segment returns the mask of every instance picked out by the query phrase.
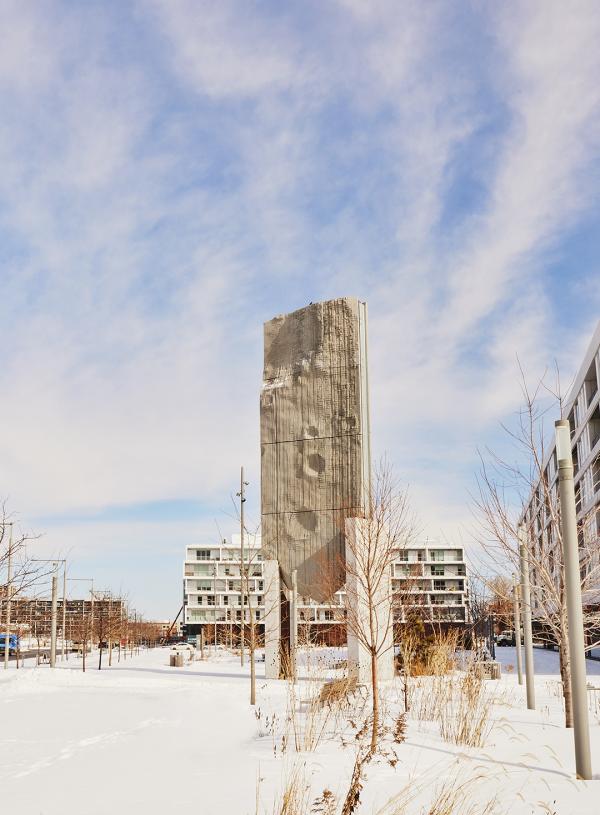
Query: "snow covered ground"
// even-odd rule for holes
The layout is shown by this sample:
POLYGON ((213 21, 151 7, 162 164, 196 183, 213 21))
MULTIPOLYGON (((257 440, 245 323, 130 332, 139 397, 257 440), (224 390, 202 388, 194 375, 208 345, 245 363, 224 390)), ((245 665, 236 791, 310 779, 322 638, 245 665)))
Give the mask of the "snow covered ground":
MULTIPOLYGON (((272 815, 285 780, 295 772, 301 776, 310 802, 328 788, 341 800, 346 793, 356 752, 359 709, 323 719, 324 735, 315 751, 295 752, 294 727, 289 720, 290 690, 286 682, 265 681, 263 665, 259 664, 257 709, 250 708, 248 670, 233 656, 222 652, 178 669, 168 667, 169 649, 154 649, 97 672, 92 658, 84 675, 74 657, 54 671, 45 666, 0 672, 0 773, 3 811, 32 815, 77 815, 193 813, 229 815, 272 815)), ((482 748, 459 746, 442 740, 437 723, 409 718, 405 742, 396 745, 388 736, 387 756, 368 765, 359 813, 421 815, 443 786, 465 797, 453 812, 463 815, 486 813, 585 815, 599 812, 600 781, 575 782, 571 731, 563 729, 556 653, 536 650, 537 684, 538 711, 528 712, 514 673, 504 673, 502 681, 485 683, 495 699, 490 715, 490 731, 482 748), (410 802, 383 809, 392 796, 410 794, 410 802)), ((298 701, 319 691, 315 676, 324 671, 319 652, 311 652, 296 692, 296 711, 306 710, 298 701)), ((402 709, 400 680, 385 688, 385 711, 392 722, 402 709)), ((600 779, 600 709, 591 714, 594 776, 600 779)), ((599 688, 590 694, 592 710, 600 693, 600 664, 589 662, 590 683, 599 688)), ((504 666, 515 665, 513 648, 498 648, 498 657, 504 666)))

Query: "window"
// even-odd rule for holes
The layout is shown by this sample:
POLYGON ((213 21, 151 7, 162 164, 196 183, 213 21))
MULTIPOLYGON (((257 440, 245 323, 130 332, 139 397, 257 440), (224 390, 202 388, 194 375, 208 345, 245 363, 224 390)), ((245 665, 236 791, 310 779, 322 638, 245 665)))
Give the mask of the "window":
POLYGON ((398 555, 398 560, 402 562, 408 562, 408 552, 406 551, 400 551, 398 555))
POLYGON ((332 610, 325 610, 323 613, 324 620, 329 621, 333 621, 334 617, 334 614, 332 610))
POLYGON ((229 603, 229 599, 228 595, 224 595, 223 598, 223 605, 227 606, 229 603))
POLYGON ((199 560, 210 560, 210 550, 196 550, 196 559, 199 560))
POLYGON ((433 586, 435 591, 444 591, 446 587, 446 584, 444 580, 434 580, 433 582, 433 586))
POLYGON ((206 597, 209 606, 214 606, 215 604, 215 597, 214 595, 210 595, 206 597))
POLYGON ((435 576, 443 576, 444 574, 444 566, 442 565, 435 565, 431 566, 431 574, 435 576))

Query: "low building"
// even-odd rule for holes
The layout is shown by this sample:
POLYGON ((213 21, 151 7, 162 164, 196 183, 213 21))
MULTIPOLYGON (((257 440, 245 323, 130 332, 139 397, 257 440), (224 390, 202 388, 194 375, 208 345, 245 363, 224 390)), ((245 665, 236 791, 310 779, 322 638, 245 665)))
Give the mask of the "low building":
MULTIPOLYGON (((463 549, 428 540, 398 551, 392 567, 392 588, 394 599, 396 624, 401 625, 413 611, 427 626, 460 627, 469 623, 467 572, 463 549)), ((183 635, 192 639, 203 630, 207 641, 237 642, 242 619, 242 591, 240 535, 233 535, 231 539, 208 545, 190 545, 186 547, 183 581, 183 635)), ((324 642, 334 644, 345 642, 345 591, 339 590, 328 602, 318 603, 306 597, 298 597, 298 641, 324 642)), ((264 564, 260 536, 246 536, 244 547, 244 569, 248 571, 244 579, 244 622, 249 626, 252 611, 259 635, 263 634, 266 610, 264 602, 265 588, 264 564)))
MULTIPOLYGON (((67 599, 65 614, 66 630, 65 635, 67 639, 76 639, 83 620, 90 621, 110 618, 113 622, 126 617, 126 608, 124 599, 113 597, 109 598, 96 596, 93 600, 85 600, 67 599)), ((50 636, 52 609, 52 600, 16 596, 11 599, 10 620, 11 630, 25 632, 34 637, 46 638, 50 636)), ((62 637, 63 601, 60 597, 57 602, 57 634, 62 637)), ((6 599, 0 599, 0 619, 2 627, 6 625, 6 599)))

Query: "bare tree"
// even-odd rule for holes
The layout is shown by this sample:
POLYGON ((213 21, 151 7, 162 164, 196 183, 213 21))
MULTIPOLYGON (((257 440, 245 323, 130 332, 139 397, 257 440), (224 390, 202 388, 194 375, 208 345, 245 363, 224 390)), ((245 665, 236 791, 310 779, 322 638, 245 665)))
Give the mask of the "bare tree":
POLYGON ((82 651, 82 671, 86 672, 86 657, 88 646, 93 640, 95 624, 93 627, 91 614, 86 613, 85 602, 81 602, 81 614, 72 620, 71 630, 74 641, 79 643, 82 651))
POLYGON ((513 618, 512 580, 503 575, 496 575, 489 581, 488 585, 491 595, 489 603, 489 612, 493 614, 496 621, 505 628, 512 626, 513 618))
MULTIPOLYGON (((524 529, 531 580, 532 608, 537 638, 558 646, 562 687, 565 706, 565 725, 573 727, 570 679, 570 663, 560 511, 557 488, 555 455, 551 457, 544 420, 547 414, 554 418, 563 414, 563 401, 558 388, 549 387, 544 376, 533 389, 528 388, 522 371, 523 405, 519 412, 516 430, 504 428, 517 450, 517 462, 506 461, 489 450, 481 458, 481 468, 475 505, 480 529, 479 540, 483 550, 486 570, 507 579, 512 573, 519 573, 519 527, 524 529)), ((582 596, 589 599, 597 593, 600 575, 597 535, 590 535, 589 526, 585 520, 579 530, 582 596)), ((599 613, 589 604, 584 610, 584 625, 588 647, 594 647, 598 643, 599 613)), ((508 600, 509 593, 505 592, 503 602, 508 600)))
POLYGON ((368 517, 358 520, 358 535, 346 535, 346 622, 348 631, 369 654, 372 689, 372 712, 371 753, 377 750, 380 714, 378 660, 393 647, 393 634, 394 610, 391 594, 391 566, 399 550, 406 546, 413 533, 414 525, 409 506, 407 492, 400 489, 393 476, 390 467, 384 460, 375 471, 369 501, 368 517))
MULTIPOLYGON (((5 638, 5 668, 8 663, 8 655, 11 620, 11 606, 15 601, 39 582, 48 572, 41 563, 33 561, 29 556, 26 546, 38 537, 18 530, 16 523, 7 511, 5 502, 0 507, 0 573, 3 577, 0 587, 0 624, 4 630, 5 638)), ((17 668, 19 662, 17 653, 17 668)))

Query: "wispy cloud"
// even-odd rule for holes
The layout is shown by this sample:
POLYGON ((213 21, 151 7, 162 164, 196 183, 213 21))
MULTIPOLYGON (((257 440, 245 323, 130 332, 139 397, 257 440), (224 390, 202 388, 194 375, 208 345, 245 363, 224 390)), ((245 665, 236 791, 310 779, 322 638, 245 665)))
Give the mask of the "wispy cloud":
MULTIPOLYGON (((199 497, 205 511, 224 505, 241 461, 248 466, 256 510, 259 485, 258 412, 263 320, 312 300, 349 293, 370 301, 374 447, 387 450, 408 479, 430 532, 453 535, 467 516, 466 495, 478 445, 496 439, 496 427, 519 403, 516 352, 533 377, 557 356, 567 370, 576 365, 598 309, 597 265, 581 265, 570 241, 583 230, 590 244, 598 214, 600 13, 595 2, 482 4, 460 8, 448 2, 358 2, 259 4, 153 0, 148 3, 4 3, 0 31, 0 244, 3 395, 0 404, 0 489, 26 518, 56 516, 51 540, 71 539, 84 512, 88 556, 99 556, 114 537, 135 551, 158 546, 166 531, 151 534, 132 521, 138 506, 183 506, 199 497), (558 284, 569 284, 568 307, 558 284)), ((172 558, 177 558, 193 527, 182 509, 181 525, 173 525, 172 558)))

